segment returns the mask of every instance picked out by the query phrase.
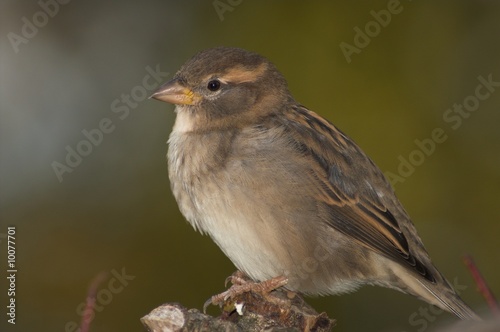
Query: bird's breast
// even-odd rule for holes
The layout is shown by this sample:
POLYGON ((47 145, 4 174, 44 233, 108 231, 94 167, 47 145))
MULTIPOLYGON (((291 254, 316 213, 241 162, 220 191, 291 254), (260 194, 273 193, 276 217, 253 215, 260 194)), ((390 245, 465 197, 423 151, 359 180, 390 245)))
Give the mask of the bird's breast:
MULTIPOLYGON (((285 273, 293 259, 291 251, 286 245, 290 238, 298 236, 293 227, 287 228, 282 225, 291 219, 288 211, 279 209, 280 202, 272 200, 281 197, 285 197, 286 186, 276 186, 271 183, 274 179, 282 178, 285 174, 274 174, 269 164, 272 156, 267 158, 254 152, 262 147, 263 141, 258 144, 249 143, 247 138, 242 139, 239 134, 232 132, 196 134, 174 132, 170 135, 168 157, 170 182, 174 196, 182 213, 195 229, 210 235, 223 251, 238 268, 257 280, 265 280, 285 273), (233 148, 234 140, 238 140, 238 148, 233 148), (295 234, 287 234, 290 230, 295 234)), ((302 250, 299 242, 295 250, 302 250)))

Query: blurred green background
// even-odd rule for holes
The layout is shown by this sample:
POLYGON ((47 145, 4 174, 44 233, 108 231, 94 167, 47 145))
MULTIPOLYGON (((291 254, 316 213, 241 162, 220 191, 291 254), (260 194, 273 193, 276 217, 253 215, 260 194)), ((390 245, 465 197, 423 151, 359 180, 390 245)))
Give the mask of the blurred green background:
MULTIPOLYGON (((428 139, 435 128, 442 128, 448 137, 395 189, 414 221, 435 263, 450 280, 457 280, 465 300, 484 314, 487 310, 460 258, 464 253, 471 253, 495 293, 500 294, 499 242, 500 130, 500 86, 473 108, 455 131, 442 117, 455 104, 472 101, 480 76, 500 82, 500 3, 496 1, 382 1, 167 1, 74 1, 56 6, 48 1, 2 1, 0 9, 1 108, 0 141, 1 182, 0 257, 1 331, 69 331, 81 321, 81 305, 87 296, 89 284, 102 272, 108 273, 98 288, 100 309, 91 324, 91 331, 143 331, 139 318, 164 302, 180 302, 188 307, 200 308, 208 297, 223 290, 224 280, 235 268, 210 239, 197 233, 184 221, 170 192, 165 158, 166 144, 175 117, 172 106, 144 98, 160 80, 167 81, 186 59, 202 49, 221 45, 242 47, 262 54, 271 59, 288 79, 291 91, 298 101, 327 118, 351 136, 375 161, 384 172, 398 173, 399 156, 406 159, 418 148, 414 141, 428 139), (8 225, 16 227, 17 267, 17 325, 6 323, 6 234, 8 225), (107 118, 114 130, 104 135, 81 162, 57 178, 53 162, 66 164, 67 148, 87 150, 83 130, 91 131, 107 118), (375 23, 375 13, 392 8, 391 22, 375 23), (347 59, 340 48, 341 42, 356 47, 362 45, 347 59), (123 288, 112 279, 124 271, 130 277, 123 288), (355 39, 356 27, 363 31, 367 26, 372 37, 355 39), (157 68, 163 73, 144 83, 144 78, 157 68), (37 23, 36 31, 27 25, 37 23)), ((421 313, 428 305, 409 296, 382 288, 366 287, 353 294, 310 299, 312 305, 339 321, 335 331, 422 331, 454 318, 447 314, 432 314, 424 319, 421 313)))

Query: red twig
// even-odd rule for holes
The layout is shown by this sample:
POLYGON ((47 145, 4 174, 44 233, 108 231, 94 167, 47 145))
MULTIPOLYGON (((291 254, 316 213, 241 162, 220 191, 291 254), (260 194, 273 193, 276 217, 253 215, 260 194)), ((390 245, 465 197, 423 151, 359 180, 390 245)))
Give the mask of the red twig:
POLYGON ((466 254, 463 258, 464 263, 470 272, 476 284, 478 290, 482 295, 485 299, 491 311, 495 315, 500 315, 500 308, 498 302, 493 293, 487 284, 485 279, 480 272, 472 257, 466 254))
POLYGON ((88 294, 86 300, 86 305, 82 315, 82 318, 80 328, 80 332, 88 332, 90 328, 90 324, 94 318, 94 308, 96 300, 97 289, 100 284, 107 278, 108 274, 107 272, 101 272, 95 276, 89 286, 88 290, 88 294))

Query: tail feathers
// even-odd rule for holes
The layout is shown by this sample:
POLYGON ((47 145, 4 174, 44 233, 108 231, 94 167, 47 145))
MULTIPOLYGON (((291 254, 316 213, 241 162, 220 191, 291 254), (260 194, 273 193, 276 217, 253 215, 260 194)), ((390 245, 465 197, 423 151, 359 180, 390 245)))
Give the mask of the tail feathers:
POLYGON ((425 282, 420 282, 423 287, 430 293, 434 296, 438 306, 454 314, 459 318, 463 320, 472 320, 479 321, 483 320, 451 289, 446 289, 442 292, 437 293, 432 289, 425 284, 425 282))

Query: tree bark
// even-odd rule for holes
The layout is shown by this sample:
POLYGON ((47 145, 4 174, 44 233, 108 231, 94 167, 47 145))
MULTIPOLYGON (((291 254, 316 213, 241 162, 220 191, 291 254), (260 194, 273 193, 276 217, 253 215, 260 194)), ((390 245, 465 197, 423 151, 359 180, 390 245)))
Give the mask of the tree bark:
POLYGON ((218 317, 209 316, 196 309, 188 309, 177 303, 167 303, 160 306, 141 319, 142 322, 148 331, 156 332, 175 331, 236 331, 309 331, 322 332, 331 331, 335 324, 335 320, 331 319, 324 313, 319 314, 298 295, 281 288, 265 296, 252 291, 241 294, 225 301, 222 305, 222 314, 218 317))

